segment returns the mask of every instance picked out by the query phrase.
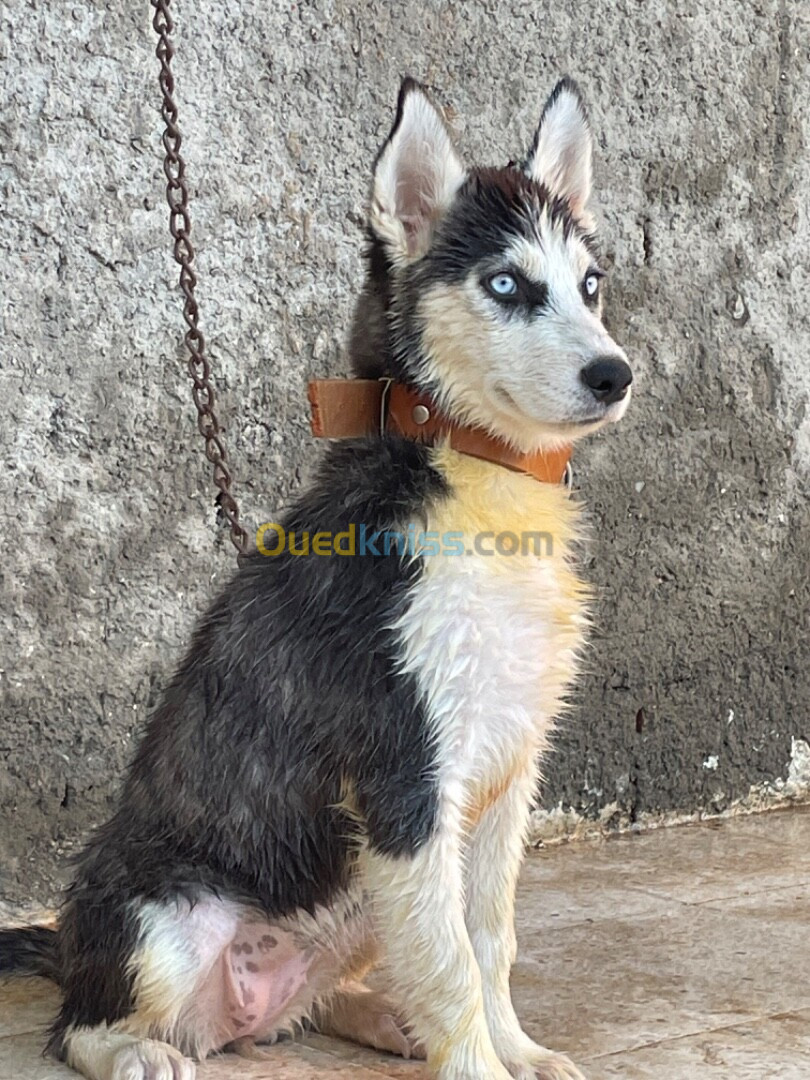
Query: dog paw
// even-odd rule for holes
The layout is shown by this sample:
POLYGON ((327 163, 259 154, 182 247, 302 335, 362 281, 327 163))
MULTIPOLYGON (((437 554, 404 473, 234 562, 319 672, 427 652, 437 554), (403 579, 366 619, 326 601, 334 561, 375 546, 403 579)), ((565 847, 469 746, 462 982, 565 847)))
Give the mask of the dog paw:
POLYGON ((510 1073, 515 1080, 586 1080, 585 1076, 566 1055, 557 1053, 536 1045, 521 1061, 508 1065, 510 1073))
POLYGON ((398 1055, 406 1059, 424 1059, 426 1055, 424 1046, 415 1036, 407 1023, 391 1002, 380 1001, 379 1011, 369 1018, 368 1031, 368 1044, 376 1049, 398 1055))
POLYGON ((436 1080, 512 1080, 512 1075, 495 1056, 489 1060, 476 1057, 474 1064, 468 1060, 457 1065, 452 1061, 444 1063, 435 1070, 436 1080))
POLYGON ((386 994, 364 989, 345 991, 335 995, 324 1016, 318 1020, 318 1027, 325 1034, 336 1035, 376 1049, 398 1055, 404 1058, 425 1058, 425 1049, 412 1032, 410 1026, 394 1001, 386 994))
POLYGON ((110 1080, 194 1080, 196 1073, 195 1063, 167 1044, 150 1040, 139 1040, 118 1050, 114 1055, 112 1071, 110 1080))

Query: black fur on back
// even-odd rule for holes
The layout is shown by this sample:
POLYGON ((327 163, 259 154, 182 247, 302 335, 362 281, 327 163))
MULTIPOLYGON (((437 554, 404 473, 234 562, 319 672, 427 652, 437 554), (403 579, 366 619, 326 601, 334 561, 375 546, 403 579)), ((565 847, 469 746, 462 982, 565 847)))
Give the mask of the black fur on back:
MULTIPOLYGON (((412 676, 397 672, 393 623, 403 610, 422 563, 398 555, 296 556, 286 552, 274 557, 253 554, 200 621, 187 653, 148 724, 125 783, 116 814, 93 837, 80 860, 60 924, 60 960, 65 1001, 50 1045, 58 1054, 66 1027, 114 1021, 132 1010, 132 986, 126 963, 137 943, 136 902, 184 897, 193 902, 204 891, 234 897, 277 917, 328 903, 349 881, 356 818, 338 806, 349 787, 370 845, 395 856, 414 851, 430 834, 437 809, 431 740, 412 676)), ((288 530, 335 533, 363 523, 373 529, 394 528, 420 514, 429 502, 445 494, 444 480, 430 467, 427 449, 413 442, 390 438, 339 444, 328 449, 315 482, 282 522, 288 530)))

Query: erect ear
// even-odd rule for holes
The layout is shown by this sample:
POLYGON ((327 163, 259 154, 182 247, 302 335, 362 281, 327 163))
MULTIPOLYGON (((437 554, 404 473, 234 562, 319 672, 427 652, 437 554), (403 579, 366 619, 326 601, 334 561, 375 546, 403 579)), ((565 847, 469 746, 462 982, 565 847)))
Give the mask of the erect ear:
POLYGON ((523 167, 525 172, 534 180, 544 185, 555 195, 567 201, 575 217, 586 218, 585 212, 591 189, 592 169, 592 138, 583 101, 576 83, 571 78, 564 78, 555 87, 545 105, 528 155, 523 167))
POLYGON ((421 256, 427 250, 434 224, 450 203, 465 177, 465 171, 453 147, 443 120, 419 84, 407 77, 401 85, 396 118, 392 130, 375 162, 370 216, 371 229, 384 242, 394 261, 403 262, 421 256))

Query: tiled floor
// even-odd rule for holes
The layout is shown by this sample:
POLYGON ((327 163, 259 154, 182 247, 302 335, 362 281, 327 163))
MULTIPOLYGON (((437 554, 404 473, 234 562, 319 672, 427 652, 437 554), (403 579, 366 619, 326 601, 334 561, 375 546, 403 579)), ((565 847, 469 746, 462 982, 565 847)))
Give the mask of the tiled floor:
MULTIPOLYGON (((555 847, 530 855, 522 878, 518 911, 520 950, 512 981, 517 1008, 529 1032, 545 1044, 568 1051, 591 1080, 810 1080, 810 808, 555 847)), ((261 1064, 226 1056, 200 1067, 198 1080, 372 1080, 389 1077, 425 1080, 425 1067, 315 1036, 305 1044, 279 1044, 261 1064)), ((39 979, 0 988, 0 1080, 66 1080, 75 1074, 40 1057, 41 1030, 54 1010, 55 990, 39 979)))

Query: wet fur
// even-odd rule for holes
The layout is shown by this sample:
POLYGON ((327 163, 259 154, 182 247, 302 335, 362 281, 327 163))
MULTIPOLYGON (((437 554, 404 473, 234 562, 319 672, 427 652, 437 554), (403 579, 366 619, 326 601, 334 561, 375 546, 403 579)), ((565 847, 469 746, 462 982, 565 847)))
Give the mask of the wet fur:
MULTIPOLYGON (((514 958, 513 897, 540 758, 572 677, 587 621, 584 588, 570 567, 578 513, 562 490, 448 450, 387 436, 331 446, 283 522, 287 531, 335 534, 361 522, 373 529, 458 531, 468 548, 480 531, 544 530, 554 542, 550 557, 298 556, 251 556, 205 614, 141 741, 113 817, 94 834, 82 855, 57 928, 0 933, 0 970, 45 974, 59 981, 64 998, 49 1049, 97 1080, 191 1077, 194 1067, 173 1049, 198 1057, 220 1047, 227 1037, 202 1008, 217 962, 230 980, 246 927, 261 925, 299 947, 309 982, 291 991, 265 1040, 313 1015, 323 1029, 407 1053, 425 1046, 433 1073, 442 1080, 564 1079, 582 1076, 567 1059, 536 1045, 522 1033, 509 998, 509 969, 514 958), (353 987, 383 948, 397 1007, 353 987)), ((350 340, 356 373, 393 376, 435 395, 449 413, 528 446, 566 441, 621 415, 625 406, 599 410, 580 381, 579 368, 606 351, 621 353, 601 326, 598 304, 582 301, 581 278, 598 258, 588 211, 590 139, 578 90, 565 80, 554 92, 524 166, 466 171, 456 156, 440 118, 416 84, 405 81, 392 133, 375 164, 367 278, 350 340), (486 294, 483 282, 505 262, 523 284, 520 302, 507 310, 486 294)), ((249 1053, 252 1038, 235 1042, 249 1053)))

